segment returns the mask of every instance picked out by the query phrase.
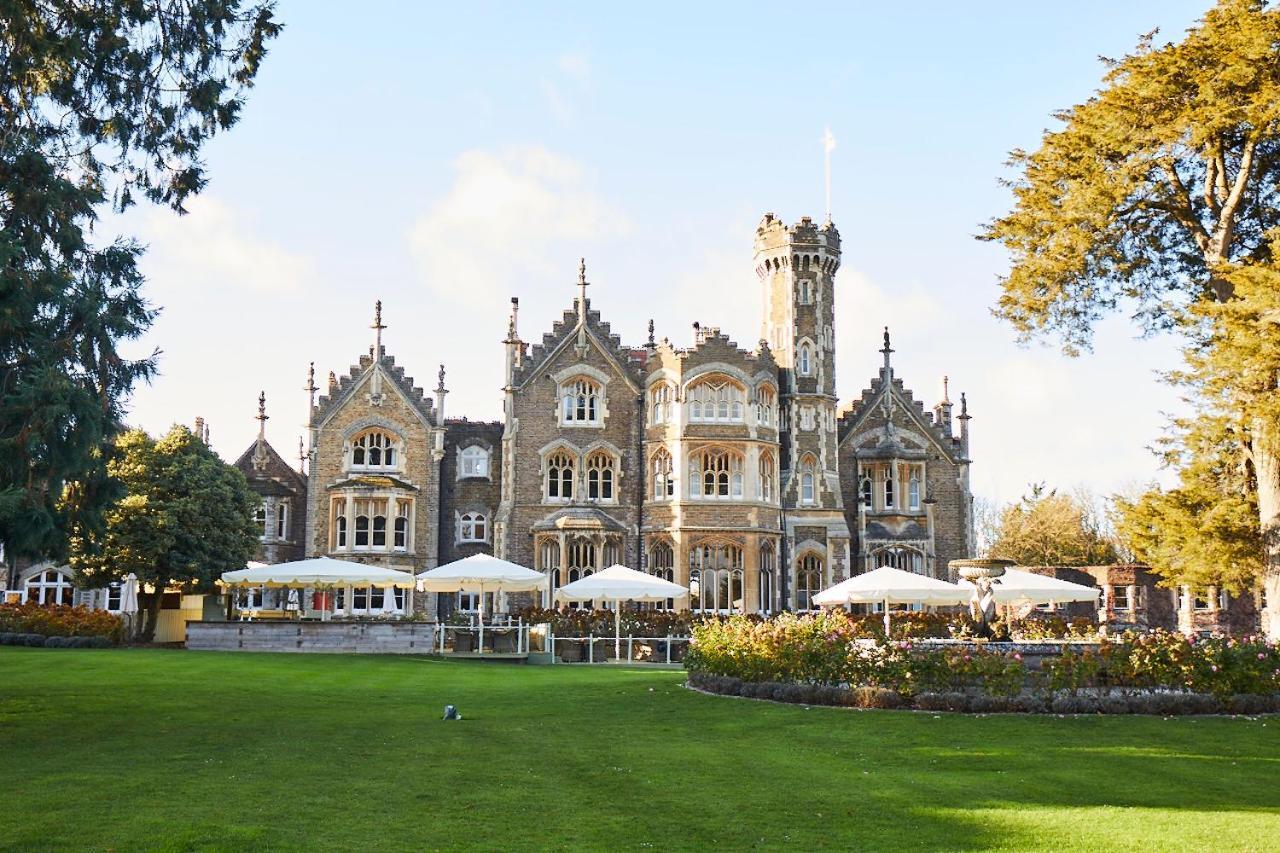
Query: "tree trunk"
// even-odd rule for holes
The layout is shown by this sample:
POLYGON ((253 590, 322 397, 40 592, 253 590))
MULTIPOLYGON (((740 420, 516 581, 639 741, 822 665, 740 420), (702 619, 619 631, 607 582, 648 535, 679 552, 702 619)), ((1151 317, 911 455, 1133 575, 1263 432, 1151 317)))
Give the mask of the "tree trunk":
POLYGON ((153 641, 158 623, 163 595, 163 587, 157 584, 158 591, 152 594, 139 596, 145 606, 139 610, 139 615, 143 617, 139 623, 136 638, 136 642, 147 643, 153 641))
POLYGON ((1263 579, 1265 605, 1262 615, 1262 628, 1270 641, 1280 641, 1280 456, 1276 452, 1274 426, 1258 420, 1254 428, 1253 455, 1257 484, 1258 506, 1265 553, 1263 579))

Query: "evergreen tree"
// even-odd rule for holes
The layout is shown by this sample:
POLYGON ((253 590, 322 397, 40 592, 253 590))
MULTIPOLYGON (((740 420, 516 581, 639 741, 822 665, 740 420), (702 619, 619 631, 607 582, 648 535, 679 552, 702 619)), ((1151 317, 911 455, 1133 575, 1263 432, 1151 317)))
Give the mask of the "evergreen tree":
POLYGON ((1269 631, 1280 637, 1280 485, 1280 425, 1273 413, 1277 374, 1266 366, 1274 353, 1223 344, 1239 335, 1256 341, 1276 334, 1276 326, 1251 306, 1250 283, 1269 277, 1275 258, 1272 240, 1280 219, 1280 13, 1261 0, 1221 0, 1181 41, 1156 47, 1152 33, 1133 54, 1109 63, 1103 87, 1087 102, 1057 114, 1064 126, 1046 133, 1036 152, 1014 151, 1014 210, 986 227, 982 238, 1003 243, 1013 258, 996 311, 1024 337, 1056 333, 1070 354, 1088 346, 1093 325, 1108 312, 1126 305, 1146 330, 1172 329, 1186 335, 1191 372, 1217 404, 1232 398, 1234 410, 1214 409, 1214 416, 1234 419, 1242 428, 1234 432, 1255 475, 1237 481, 1254 489, 1231 497, 1255 503, 1267 553, 1261 572, 1268 590, 1269 631), (1223 380, 1234 390, 1227 395, 1209 385, 1223 380))
POLYGON ((200 151, 211 136, 234 125, 271 39, 279 33, 271 2, 246 7, 236 0, 158 0, 144 4, 119 0, 8 0, 0 5, 0 540, 9 556, 62 557, 73 518, 81 525, 101 523, 101 510, 113 497, 100 448, 120 431, 123 401, 134 384, 153 375, 156 356, 133 361, 119 355, 118 343, 141 336, 156 314, 141 295, 137 242, 122 238, 95 243, 90 234, 105 204, 122 211, 140 197, 181 210, 184 201, 206 183, 200 151))
POLYGON ((259 501, 238 469, 225 463, 186 427, 176 426, 158 442, 139 429, 123 433, 114 444, 107 465, 108 474, 123 487, 124 493, 105 513, 105 529, 100 532, 85 526, 70 537, 71 564, 85 585, 101 586, 134 573, 152 592, 140 594, 140 612, 144 617, 138 624, 138 639, 148 641, 154 637, 163 591, 175 583, 193 591, 208 591, 223 572, 243 568, 254 552, 262 529, 253 516, 259 501))

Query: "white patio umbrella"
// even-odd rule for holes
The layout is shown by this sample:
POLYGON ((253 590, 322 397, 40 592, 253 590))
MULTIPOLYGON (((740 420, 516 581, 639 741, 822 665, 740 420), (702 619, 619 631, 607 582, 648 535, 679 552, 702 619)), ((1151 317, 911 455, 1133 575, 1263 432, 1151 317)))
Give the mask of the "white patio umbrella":
POLYGON ((626 601, 652 602, 687 596, 689 592, 687 588, 660 578, 619 565, 615 565, 563 586, 555 593, 558 601, 569 601, 591 599, 611 600, 615 602, 615 658, 620 658, 620 624, 621 602, 626 601))
POLYGON ((889 603, 960 604, 970 600, 972 591, 932 577, 889 567, 882 567, 852 577, 813 596, 814 603, 823 606, 839 606, 854 603, 883 603, 885 632, 888 637, 890 620, 888 607, 889 603))
POLYGON ((321 557, 269 565, 263 564, 251 565, 244 569, 223 573, 219 582, 222 586, 239 588, 261 586, 271 588, 289 587, 296 588, 322 588, 338 586, 362 586, 412 588, 415 582, 412 573, 357 562, 321 557))
POLYGON ((532 591, 541 589, 546 580, 542 573, 487 554, 476 554, 472 556, 417 574, 417 585, 420 590, 431 592, 479 592, 479 634, 478 649, 483 653, 484 620, 484 592, 532 591))
POLYGON ((130 642, 135 629, 134 622, 139 608, 138 601, 138 580, 136 574, 130 573, 125 579, 122 587, 120 607, 121 613, 126 615, 129 628, 130 642))
MULTIPOLYGON (((996 601, 1000 603, 1011 603, 1050 604, 1062 602, 1096 602, 1101 593, 1100 589, 1022 570, 1007 568, 1004 573, 995 579, 991 588, 996 601)), ((969 592, 971 597, 976 591, 976 586, 967 580, 961 579, 958 585, 969 592)))

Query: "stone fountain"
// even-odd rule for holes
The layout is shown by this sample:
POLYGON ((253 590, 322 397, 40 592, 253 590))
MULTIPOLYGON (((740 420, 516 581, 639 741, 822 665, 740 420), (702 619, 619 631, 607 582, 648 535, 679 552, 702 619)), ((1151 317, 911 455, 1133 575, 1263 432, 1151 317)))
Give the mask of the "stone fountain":
POLYGON ((960 577, 974 584, 975 591, 970 601, 971 616, 977 624, 977 632, 979 636, 988 638, 992 635, 991 624, 996 616, 994 587, 1007 569, 1016 565, 1016 561, 996 558, 987 559, 967 559, 950 561, 948 565, 960 577))

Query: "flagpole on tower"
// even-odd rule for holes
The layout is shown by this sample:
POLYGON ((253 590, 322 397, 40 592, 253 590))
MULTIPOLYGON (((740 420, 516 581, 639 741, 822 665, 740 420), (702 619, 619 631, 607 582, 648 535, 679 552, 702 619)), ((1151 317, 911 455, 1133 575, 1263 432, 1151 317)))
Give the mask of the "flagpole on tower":
POLYGON ((826 223, 830 225, 832 221, 831 184, 831 152, 836 148, 836 141, 828 125, 825 130, 823 138, 825 165, 826 223))

